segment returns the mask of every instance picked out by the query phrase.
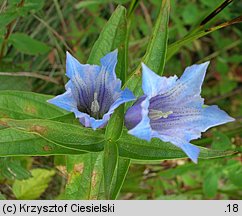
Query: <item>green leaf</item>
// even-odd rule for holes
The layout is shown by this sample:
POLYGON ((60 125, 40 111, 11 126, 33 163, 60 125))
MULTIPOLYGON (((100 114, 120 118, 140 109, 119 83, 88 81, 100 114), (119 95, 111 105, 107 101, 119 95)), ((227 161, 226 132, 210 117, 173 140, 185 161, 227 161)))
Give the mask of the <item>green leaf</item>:
POLYGON ((116 72, 117 76, 123 80, 124 80, 125 74, 122 74, 123 69, 125 65, 122 64, 124 60, 124 56, 123 52, 125 52, 124 47, 125 40, 127 27, 126 16, 126 10, 123 6, 118 6, 104 27, 98 39, 95 43, 90 54, 88 61, 89 64, 99 64, 100 62, 100 58, 101 58, 111 51, 112 51, 117 48, 118 48, 119 51, 118 56, 118 62, 116 68, 116 72))
MULTIPOLYGON (((163 160, 170 159, 187 158, 186 154, 179 148, 174 145, 170 143, 166 143, 160 140, 161 139, 154 138, 149 142, 137 138, 128 134, 124 133, 123 133, 122 137, 118 140, 119 151, 119 155, 123 157, 132 159, 137 160, 163 160)), ((199 158, 204 159, 220 157, 223 157, 237 153, 234 151, 222 151, 209 149, 197 146, 200 148, 200 153, 199 158)))
POLYGON ((168 25, 169 19, 170 5, 170 1, 168 0, 163 0, 161 6, 158 17, 157 17, 155 25, 147 48, 146 53, 144 57, 144 62, 149 68, 155 72, 160 75, 162 75, 164 68, 166 57, 168 38, 168 25))
POLYGON ((10 6, 7 10, 2 13, 1 12, 0 21, 0 29, 4 27, 10 23, 14 20, 18 18, 18 17, 25 16, 30 12, 35 12, 41 9, 44 5, 44 0, 25 0, 23 5, 19 6, 17 6, 15 5, 21 1, 16 1, 10 2, 10 6))
POLYGON ((116 175, 116 179, 115 186, 112 193, 111 199, 116 199, 123 185, 125 179, 128 172, 128 171, 130 164, 130 159, 123 158, 119 157, 118 160, 118 164, 117 169, 115 173, 116 175))
POLYGON ((21 167, 20 161, 17 161, 10 158, 0 158, 0 174, 4 177, 8 179, 19 179, 17 180, 27 179, 32 176, 31 175, 30 172, 27 170, 22 166, 21 167))
POLYGON ((124 121, 124 105, 120 105, 115 111, 112 115, 109 121, 105 131, 105 139, 113 142, 118 140, 122 133, 124 121))
POLYGON ((42 9, 44 5, 45 1, 43 0, 25 0, 24 4, 21 10, 22 10, 26 13, 27 12, 31 12, 33 13, 38 11, 42 9))
POLYGON ((44 95, 31 92, 15 91, 0 91, 0 118, 9 118, 20 119, 43 118, 53 118, 67 114, 67 112, 53 105, 46 102, 48 100, 52 98, 52 96, 44 95))
POLYGON ((231 149, 232 145, 231 141, 230 141, 229 137, 222 133, 218 131, 214 131, 216 132, 213 132, 213 138, 212 147, 213 149, 222 150, 227 150, 231 149))
POLYGON ((103 175, 103 152, 98 153, 89 153, 81 156, 67 156, 67 163, 68 181, 65 192, 65 198, 68 199, 85 200, 104 199, 103 175))
MULTIPOLYGON (((102 130, 93 131, 93 130, 79 126, 54 121, 37 119, 25 120, 0 119, 0 126, 5 127, 11 127, 6 129, 0 130, 0 156, 25 155, 37 155, 70 154, 77 154, 80 150, 80 154, 84 152, 91 152, 102 151, 104 147, 105 138, 102 130), (31 146, 30 143, 39 143, 38 145, 33 145, 30 149, 25 149, 24 146, 31 146)), ((155 138, 150 142, 145 141, 125 133, 121 137, 118 141, 119 151, 119 155, 122 157, 138 160, 159 160, 183 158, 187 158, 186 154, 179 148, 172 144, 164 142, 155 138)), ((200 158, 204 159, 228 156, 237 153, 234 151, 226 151, 214 150, 200 147, 200 158)))
POLYGON ((206 174, 203 181, 203 191, 206 197, 212 198, 212 197, 216 196, 217 191, 218 187, 218 176, 214 169, 209 169, 206 173, 206 174))
POLYGON ((228 169, 226 166, 226 171, 228 171, 228 179, 236 186, 240 188, 242 188, 242 180, 241 182, 242 176, 242 170, 241 163, 240 161, 230 160, 228 163, 228 169))
POLYGON ((46 140, 62 147, 77 150, 84 151, 88 151, 95 152, 103 150, 104 139, 104 135, 102 130, 93 131, 92 129, 86 128, 79 126, 48 120, 36 119, 24 120, 2 119, 1 118, 0 125, 7 127, 18 129, 27 132, 38 135, 46 140))
POLYGON ((2 13, 1 12, 0 21, 0 29, 3 28, 18 17, 20 15, 18 14, 17 14, 15 9, 11 9, 6 11, 2 13))
POLYGON ((27 35, 23 33, 13 33, 15 34, 11 34, 9 38, 9 42, 18 50, 23 53, 32 55, 41 54, 47 53, 50 49, 51 48, 44 43, 35 39, 34 39, 27 35))
POLYGON ((105 144, 104 151, 104 184, 106 199, 111 199, 113 190, 115 186, 115 170, 117 169, 118 159, 118 148, 116 142, 108 142, 108 140, 105 144))
MULTIPOLYGON (((169 20, 170 2, 169 0, 163 0, 161 6, 158 17, 157 17, 155 25, 151 36, 147 47, 146 52, 143 58, 144 63, 149 67, 155 72, 160 75, 162 75, 164 69, 166 58, 168 38, 168 24, 169 20)), ((129 89, 133 91, 136 96, 140 96, 142 94, 141 81, 140 64, 137 69, 130 75, 126 83, 125 84, 129 89)))
POLYGON ((4 157, 11 156, 35 156, 56 155, 79 154, 80 154, 84 153, 79 150, 75 150, 63 147, 55 144, 39 136, 32 133, 22 131, 14 129, 15 128, 6 128, 8 129, 0 130, 0 156, 4 157))
POLYGON ((41 194, 45 191, 48 186, 48 185, 55 173, 55 171, 51 170, 39 169, 35 169, 31 171, 32 176, 30 179, 26 180, 16 180, 13 185, 13 192, 17 199, 22 200, 28 200, 35 199, 39 198, 41 194))

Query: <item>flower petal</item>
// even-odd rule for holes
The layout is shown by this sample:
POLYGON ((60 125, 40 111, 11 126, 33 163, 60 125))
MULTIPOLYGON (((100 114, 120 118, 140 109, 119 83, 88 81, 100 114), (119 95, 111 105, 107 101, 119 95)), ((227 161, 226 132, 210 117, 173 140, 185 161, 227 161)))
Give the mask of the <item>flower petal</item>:
POLYGON ((157 131, 159 134, 169 136, 174 136, 182 140, 186 140, 188 142, 191 140, 196 139, 201 137, 201 132, 204 132, 208 129, 214 126, 220 125, 229 122, 234 121, 234 119, 230 117, 227 113, 220 109, 216 106, 209 106, 209 107, 197 109, 193 108, 184 108, 182 107, 175 110, 173 108, 173 113, 167 118, 161 118, 157 120, 151 120, 151 124, 152 130, 157 131))
MULTIPOLYGON (((152 137, 150 136, 152 135, 151 133, 152 131, 150 125, 150 120, 148 116, 149 99, 147 97, 141 102, 140 107, 141 105, 141 121, 133 128, 128 131, 128 133, 141 139, 143 139, 149 141, 150 141, 152 137)), ((129 121, 128 116, 126 116, 126 123, 129 121)))
POLYGON ((144 92, 144 94, 148 96, 150 98, 155 96, 166 92, 174 86, 176 82, 177 78, 177 76, 170 77, 168 78, 159 76, 150 69, 143 63, 142 64, 142 88, 144 92))
POLYGON ((73 111, 77 109, 77 105, 75 100, 73 96, 70 87, 66 92, 51 99, 46 102, 48 102, 57 106, 68 111, 73 111))
POLYGON ((145 100, 147 96, 142 95, 144 96, 140 97, 131 107, 130 106, 126 112, 125 117, 125 125, 127 128, 129 130, 135 127, 142 119, 142 108, 141 103, 145 100))
POLYGON ((116 100, 111 106, 108 112, 108 113, 107 112, 104 116, 108 114, 110 114, 113 113, 116 108, 120 105, 127 102, 132 101, 136 99, 132 92, 128 89, 127 88, 125 89, 124 90, 120 92, 120 95, 116 100))
POLYGON ((163 98, 164 103, 167 102, 175 102, 176 104, 193 103, 195 102, 198 106, 202 105, 204 100, 202 99, 200 95, 201 91, 201 88, 209 62, 205 62, 205 63, 197 65, 193 65, 189 67, 186 68, 183 74, 180 79, 178 79, 175 86, 165 93, 161 95, 163 98))
POLYGON ((116 79, 115 68, 117 63, 118 49, 115 49, 115 50, 109 53, 102 58, 101 57, 100 63, 101 61, 101 66, 105 68, 109 73, 112 79, 116 79))
MULTIPOLYGON (((96 77, 100 70, 100 66, 96 65, 82 64, 68 52, 66 52, 66 73, 67 77, 74 80, 74 79, 78 79, 83 78, 84 81, 87 76, 92 76, 92 78, 96 77)), ((93 78, 92 80, 93 82, 93 78)))
POLYGON ((161 134, 156 131, 152 131, 152 137, 155 137, 160 139, 165 142, 169 142, 175 145, 183 150, 191 160, 195 163, 197 163, 197 160, 199 155, 200 149, 196 146, 191 144, 185 140, 178 138, 175 133, 173 135, 169 136, 170 135, 165 135, 161 134))

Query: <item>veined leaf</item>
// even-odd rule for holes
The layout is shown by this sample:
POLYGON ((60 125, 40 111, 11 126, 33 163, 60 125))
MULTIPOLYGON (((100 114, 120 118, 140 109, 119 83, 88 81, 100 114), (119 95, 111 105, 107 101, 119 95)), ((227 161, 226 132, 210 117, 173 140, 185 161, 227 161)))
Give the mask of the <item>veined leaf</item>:
MULTIPOLYGON (((151 36, 147 47, 146 52, 143 58, 144 63, 154 71, 160 75, 162 75, 166 59, 167 46, 168 40, 168 25, 169 17, 170 5, 170 1, 168 0, 163 0, 161 6, 160 11, 158 16, 151 36)), ((137 69, 130 75, 125 85, 126 88, 126 86, 133 91, 136 96, 140 96, 142 92, 141 89, 141 81, 140 64, 137 69)))
POLYGON ((46 102, 47 100, 51 98, 51 96, 30 92, 16 91, 0 91, 0 118, 9 118, 20 119, 43 118, 54 118, 68 113, 66 111, 46 102))
POLYGON ((125 74, 123 74, 123 71, 124 65, 122 64, 124 60, 124 56, 123 52, 125 52, 124 47, 127 26, 126 17, 126 10, 123 6, 118 6, 104 27, 98 39, 95 43, 90 54, 88 61, 89 64, 99 64, 100 62, 100 58, 101 58, 111 51, 118 48, 118 62, 116 68, 116 73, 118 77, 122 80, 124 80, 125 74))
POLYGON ((57 145, 39 136, 32 133, 22 131, 12 128, 6 128, 8 129, 0 130, 0 156, 2 157, 17 156, 34 156, 57 155, 78 154, 82 154, 85 153, 79 150, 75 150, 63 147, 59 145, 57 145))
MULTIPOLYGON (((160 140, 161 139, 154 138, 149 142, 137 138, 128 134, 123 133, 123 135, 118 141, 119 151, 119 155, 123 157, 138 160, 164 160, 168 159, 187 158, 186 154, 179 148, 174 145, 170 143, 166 143, 160 140)), ((237 153, 234 151, 222 151, 209 149, 197 146, 200 148, 200 153, 199 158, 204 159, 212 158, 223 157, 237 153)))
POLYGON ((157 74, 162 75, 163 72, 166 59, 167 46, 168 40, 168 24, 169 20, 170 4, 170 0, 163 0, 161 6, 152 34, 147 48, 146 53, 143 59, 144 63, 152 70, 157 73, 157 74))
MULTIPOLYGON (((0 131, 0 156, 10 156, 33 155, 49 155, 72 154, 77 154, 89 151, 89 152, 102 151, 104 144, 104 134, 100 131, 92 131, 91 129, 83 128, 76 126, 48 120, 17 120, 1 119, 0 124, 5 127, 13 127, 1 130, 0 131)), ((158 139, 154 139, 150 142, 142 140, 130 135, 123 133, 122 137, 118 140, 119 156, 130 159, 149 161, 183 158, 187 158, 186 154, 179 148, 172 144, 163 142, 158 139)), ((228 156, 236 153, 236 151, 226 151, 214 150, 200 147, 200 153, 199 158, 204 159, 222 157, 228 156)))
POLYGON ((35 169, 31 171, 32 177, 27 180, 16 180, 13 185, 13 192, 15 195, 17 199, 24 200, 36 199, 40 197, 41 194, 45 191, 48 186, 48 185, 51 180, 51 179, 55 173, 55 171, 51 170, 39 169, 35 169))
POLYGON ((101 130, 97 131, 79 126, 48 120, 36 119, 24 120, 2 119, 0 121, 0 125, 7 127, 13 128, 38 135, 43 138, 53 143, 62 147, 77 150, 84 151, 88 151, 95 152, 103 150, 104 139, 104 135, 101 130))
POLYGON ((81 156, 71 156, 71 155, 67 157, 67 165, 68 181, 65 192, 65 199, 76 199, 78 200, 83 199, 87 200, 87 199, 91 200, 98 199, 104 199, 103 173, 103 152, 98 153, 89 153, 81 156))
POLYGON ((29 54, 31 55, 42 54, 47 53, 50 49, 46 44, 42 42, 32 38, 29 36, 23 33, 13 33, 15 34, 11 34, 9 38, 9 42, 18 50, 23 53, 29 54))

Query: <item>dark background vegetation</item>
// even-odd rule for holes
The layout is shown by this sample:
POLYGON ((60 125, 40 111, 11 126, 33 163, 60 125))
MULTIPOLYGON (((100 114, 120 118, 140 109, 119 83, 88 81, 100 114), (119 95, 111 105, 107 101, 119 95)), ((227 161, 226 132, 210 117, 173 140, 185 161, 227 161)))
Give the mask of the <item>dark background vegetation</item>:
MULTIPOLYGON (((37 3, 32 5, 30 9, 23 11, 16 9, 16 3, 20 8, 23 1, 15 0, 1 0, 0 6, 0 90, 23 90, 54 95, 64 92, 65 74, 65 51, 69 51, 83 63, 87 60, 91 49, 106 22, 119 3, 129 8, 130 0, 102 1, 88 1, 72 0, 32 1, 37 3), (6 26, 6 13, 9 9, 18 15, 14 21, 6 26)), ((164 75, 181 75, 186 66, 210 60, 211 61, 204 83, 202 93, 206 104, 216 104, 238 120, 234 123, 214 128, 203 134, 203 139, 193 142, 197 144, 216 149, 230 149, 234 147, 241 147, 242 85, 242 53, 242 24, 237 24, 219 30, 197 40, 184 47, 166 63, 164 75)), ((155 164, 132 164, 119 198, 124 199, 242 199, 242 155, 236 155, 221 159, 202 160, 196 165, 185 159, 165 161, 155 164)), ((199 23, 223 1, 220 0, 172 0, 169 27, 169 44, 183 37, 199 23)), ((129 47, 129 73, 133 70, 145 52, 149 37, 159 9, 160 0, 149 0, 138 3, 132 23, 129 47)), ((24 175, 26 171, 35 168, 53 169, 58 163, 58 157, 28 157, 15 159, 2 159, 0 167, 0 197, 10 199, 16 199, 16 190, 11 189, 16 185, 15 176, 8 172, 5 165, 11 162, 15 168, 19 168, 20 175, 24 175)), ((47 191, 35 198, 48 199, 55 199, 64 191, 65 180, 59 166, 53 178, 49 177, 46 182, 47 191)), ((213 26, 241 15, 242 5, 241 0, 235 0, 210 22, 208 26, 213 26)))

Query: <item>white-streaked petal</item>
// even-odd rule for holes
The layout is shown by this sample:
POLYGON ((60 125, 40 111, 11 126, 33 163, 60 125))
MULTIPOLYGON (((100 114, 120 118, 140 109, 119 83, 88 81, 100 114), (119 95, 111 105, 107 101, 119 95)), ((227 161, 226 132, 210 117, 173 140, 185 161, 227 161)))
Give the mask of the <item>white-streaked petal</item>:
POLYGON ((64 109, 68 111, 73 111, 77 109, 77 104, 75 98, 74 98, 70 88, 66 90, 66 92, 51 99, 46 102, 48 102, 64 109))
POLYGON ((144 94, 148 96, 150 98, 156 96, 156 95, 164 93, 168 91, 175 85, 177 78, 177 76, 170 77, 168 78, 159 76, 150 69, 143 63, 142 64, 142 87, 144 94))
POLYGON ((82 64, 74 57, 68 52, 66 52, 66 73, 67 77, 74 80, 75 79, 79 80, 81 78, 85 80, 90 76, 92 81, 93 81, 93 79, 99 72, 101 67, 97 65, 82 64))
POLYGON ((109 53, 102 58, 101 57, 100 63, 101 61, 101 66, 108 72, 113 79, 115 79, 116 78, 115 69, 117 63, 118 49, 115 49, 115 50, 109 53))

